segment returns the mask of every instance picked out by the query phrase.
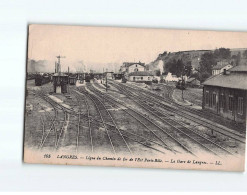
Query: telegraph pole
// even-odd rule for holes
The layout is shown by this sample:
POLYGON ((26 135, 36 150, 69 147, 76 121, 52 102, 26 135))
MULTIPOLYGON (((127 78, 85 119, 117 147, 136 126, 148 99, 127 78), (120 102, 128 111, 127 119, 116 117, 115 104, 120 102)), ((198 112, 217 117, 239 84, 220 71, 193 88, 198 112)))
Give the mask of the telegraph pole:
POLYGON ((106 93, 107 91, 107 71, 106 73, 106 93))
POLYGON ((106 93, 107 91, 107 78, 108 68, 106 68, 106 93))
MULTIPOLYGON (((183 76, 185 72, 185 67, 183 63, 183 67, 181 75, 182 75, 182 81, 181 85, 182 93, 182 99, 184 102, 184 97, 183 93, 185 85, 184 77, 183 76)), ((187 70, 186 69, 186 71, 187 71, 187 70)))
POLYGON ((182 76, 182 81, 181 85, 182 91, 182 99, 184 102, 183 90, 184 92, 183 87, 184 83, 183 85, 184 81, 183 80, 183 74, 182 76))

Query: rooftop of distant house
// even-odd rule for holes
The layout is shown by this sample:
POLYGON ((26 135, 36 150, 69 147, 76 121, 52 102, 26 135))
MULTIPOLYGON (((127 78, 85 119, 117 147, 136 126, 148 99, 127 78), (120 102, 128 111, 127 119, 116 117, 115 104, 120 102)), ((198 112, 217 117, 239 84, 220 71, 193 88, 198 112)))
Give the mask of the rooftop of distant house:
POLYGON ((132 65, 137 64, 143 66, 145 66, 145 63, 141 63, 140 61, 138 62, 123 62, 123 66, 128 67, 132 65))
POLYGON ((195 80, 198 80, 194 77, 189 78, 187 79, 187 83, 189 83, 195 80))
POLYGON ((232 65, 227 61, 221 61, 216 63, 218 64, 216 65, 211 69, 215 70, 218 70, 224 68, 225 66, 232 65))

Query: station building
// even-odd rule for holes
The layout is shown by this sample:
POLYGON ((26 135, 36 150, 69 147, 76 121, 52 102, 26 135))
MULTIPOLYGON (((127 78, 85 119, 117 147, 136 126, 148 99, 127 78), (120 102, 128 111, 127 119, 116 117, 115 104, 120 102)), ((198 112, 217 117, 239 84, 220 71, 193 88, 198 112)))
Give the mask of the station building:
POLYGON ((120 73, 128 73, 126 74, 133 72, 144 71, 145 69, 145 63, 137 62, 124 62, 122 66, 120 68, 120 73))
POLYGON ((153 80, 154 76, 153 72, 149 71, 135 71, 137 72, 133 72, 129 73, 128 78, 129 81, 136 82, 151 82, 153 80))
POLYGON ((203 90, 203 104, 202 106, 204 110, 208 110, 213 112, 223 117, 234 121, 238 123, 246 124, 246 119, 247 105, 246 107, 247 99, 247 66, 240 65, 235 67, 228 70, 224 70, 221 74, 213 76, 206 80, 203 84, 204 85, 203 90))

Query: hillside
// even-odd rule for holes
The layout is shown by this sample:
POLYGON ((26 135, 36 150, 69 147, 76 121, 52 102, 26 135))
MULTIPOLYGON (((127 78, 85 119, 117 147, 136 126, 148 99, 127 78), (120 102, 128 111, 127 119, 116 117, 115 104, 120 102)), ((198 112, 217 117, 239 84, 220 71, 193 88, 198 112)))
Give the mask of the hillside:
MULTIPOLYGON (((213 53, 216 51, 214 50, 189 50, 191 51, 187 51, 169 52, 169 53, 165 51, 164 53, 158 55, 158 57, 152 62, 147 65, 149 69, 150 70, 154 70, 159 69, 159 63, 160 65, 163 61, 163 72, 167 73, 171 71, 171 63, 180 60, 182 60, 183 64, 186 65, 190 65, 192 66, 192 70, 197 70, 199 69, 202 55, 206 53, 213 53)), ((240 55, 240 58, 238 64, 247 65, 247 60, 245 56, 243 54, 247 49, 245 48, 236 49, 234 48, 235 49, 230 49, 230 60, 235 62, 238 55, 240 55)), ((223 60, 219 58, 215 61, 223 60)), ((215 64, 211 64, 216 66, 216 61, 215 64)))

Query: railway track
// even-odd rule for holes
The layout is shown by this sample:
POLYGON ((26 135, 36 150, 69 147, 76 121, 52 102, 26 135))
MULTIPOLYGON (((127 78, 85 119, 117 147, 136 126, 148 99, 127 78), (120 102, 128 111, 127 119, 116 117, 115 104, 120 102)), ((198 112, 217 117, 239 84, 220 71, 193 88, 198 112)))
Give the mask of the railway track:
POLYGON ((83 135, 84 133, 84 140, 81 141, 84 143, 83 146, 82 150, 83 150, 87 149, 87 152, 89 152, 93 153, 94 151, 93 139, 91 123, 91 119, 88 102, 87 101, 84 95, 82 99, 81 96, 82 94, 80 95, 74 91, 73 92, 73 93, 75 96, 76 97, 79 108, 78 119, 77 131, 76 146, 76 152, 78 153, 79 144, 80 140, 79 141, 81 133, 83 135), (81 115, 83 109, 82 108, 82 100, 86 107, 86 117, 82 118, 81 115), (91 148, 89 149, 88 149, 88 145, 91 148), (82 131, 79 129, 83 128, 82 131), (88 139, 90 140, 88 144, 88 139), (86 125, 86 129, 85 127, 84 125, 86 125), (86 123, 88 124, 85 124, 86 123))
POLYGON ((49 126, 48 130, 46 130, 43 124, 42 132, 42 136, 41 141, 39 147, 41 149, 45 147, 47 144, 47 147, 54 147, 54 148, 56 147, 57 139, 55 124, 55 122, 57 118, 57 114, 55 111, 55 116, 52 118, 51 123, 49 126))
MULTIPOLYGON (((147 118, 148 117, 144 117, 139 113, 138 113, 132 109, 122 109, 122 111, 123 111, 129 115, 137 120, 143 127, 147 129, 147 134, 150 132, 152 132, 156 138, 160 141, 160 143, 152 139, 148 138, 145 136, 128 131, 120 129, 119 129, 122 133, 122 135, 128 139, 133 142, 139 143, 139 144, 144 146, 148 148, 159 152, 163 154, 167 153, 167 151, 172 151, 173 154, 177 152, 177 151, 169 147, 165 142, 165 141, 160 138, 162 136, 157 135, 152 129, 157 129, 157 128, 154 123, 147 118), (140 116, 138 117, 137 118, 137 113, 140 116), (151 128, 150 126, 151 124, 151 128)), ((111 103, 113 105, 117 105, 117 103, 108 99, 106 100, 111 103)), ((91 88, 90 84, 88 84, 87 87, 92 89, 90 91, 92 92, 93 88, 91 88)), ((112 124, 106 123, 107 125, 112 126, 112 124)), ((100 95, 96 93, 96 94, 99 98, 101 95, 100 95)), ((103 99, 105 98, 100 97, 103 99)), ((159 130, 158 133, 160 133, 159 130)), ((162 135, 163 137, 165 136, 163 135, 162 135)))
POLYGON ((218 132, 218 133, 233 139, 239 142, 244 143, 245 143, 245 136, 242 135, 236 132, 230 130, 222 126, 217 124, 214 122, 209 122, 206 118, 205 120, 202 116, 198 115, 196 111, 195 112, 191 111, 193 109, 186 108, 180 105, 179 106, 178 108, 174 108, 174 104, 173 100, 172 102, 164 100, 164 98, 152 92, 148 92, 147 90, 134 88, 126 85, 120 84, 118 84, 114 82, 109 82, 116 87, 116 86, 120 86, 126 88, 124 89, 140 95, 139 96, 147 99, 152 100, 152 103, 157 105, 172 113, 182 117, 190 120, 197 124, 204 126, 210 129, 211 131, 218 132), (168 105, 172 103, 172 106, 168 105), (190 111, 187 110, 189 109, 190 111))
POLYGON ((172 134, 172 132, 174 137, 176 136, 176 132, 174 135, 174 130, 178 131, 179 133, 179 137, 185 137, 189 138, 208 151, 216 155, 228 154, 235 155, 230 151, 228 150, 216 143, 210 140, 204 136, 198 133, 197 132, 186 127, 182 124, 172 119, 170 119, 168 115, 164 115, 164 114, 158 111, 147 104, 144 104, 142 100, 134 94, 130 92, 125 89, 115 86, 116 87, 123 93, 133 100, 136 104, 140 105, 141 107, 154 115, 154 116, 170 126, 173 130, 168 133, 172 134), (135 98, 136 99, 138 100, 136 102, 135 98))
MULTIPOLYGON (((166 146, 166 149, 170 150, 174 153, 189 153, 194 156, 197 156, 194 152, 183 143, 179 140, 173 135, 169 132, 163 127, 154 122, 148 117, 134 109, 130 107, 125 105, 125 104, 120 102, 112 97, 107 95, 108 96, 105 96, 106 100, 106 101, 115 102, 115 104, 119 104, 126 107, 128 111, 127 110, 128 113, 145 127, 154 133, 155 137, 158 138, 159 141, 166 146), (154 129, 155 129, 155 131, 151 130, 154 129), (172 149, 175 148, 176 148, 176 150, 172 149), (166 140, 162 139, 165 138, 166 140), (169 142, 169 144, 166 143, 169 142), (179 146, 180 148, 177 147, 179 146), (182 147, 182 151, 181 149, 182 147)), ((97 91, 90 86, 86 86, 89 87, 90 91, 94 91, 92 92, 95 93, 99 96, 105 95, 103 94, 102 93, 102 92, 97 91)))
POLYGON ((63 131, 65 124, 66 120, 65 120, 67 113, 65 110, 65 108, 53 101, 45 94, 46 93, 41 91, 35 93, 36 95, 49 104, 50 104, 54 111, 55 115, 54 117, 51 116, 49 112, 47 112, 44 108, 45 116, 46 120, 44 121, 43 117, 41 117, 42 121, 42 135, 41 140, 39 146, 40 149, 47 147, 49 147, 53 148, 57 150, 59 146, 59 142, 63 133, 63 131), (60 110, 62 114, 63 113, 63 118, 64 119, 60 120, 58 114, 60 110), (47 129, 45 129, 45 123, 49 124, 49 128, 47 129), (61 122, 62 121, 62 125, 60 124, 61 122))
MULTIPOLYGON (((203 110, 198 110, 191 107, 188 107, 180 105, 179 103, 175 101, 173 97, 174 87, 172 86, 166 85, 164 85, 168 93, 166 93, 166 101, 167 101, 174 104, 179 107, 184 109, 185 110, 195 114, 202 117, 206 119, 212 120, 212 121, 222 125, 224 126, 226 122, 228 122, 227 120, 223 120, 220 116, 215 113, 211 112, 210 113, 206 112, 203 110)), ((238 126, 228 123, 228 125, 231 129, 235 129, 239 128, 238 126)), ((157 94, 156 94, 156 95, 160 96, 157 94)))
MULTIPOLYGON (((168 114, 164 114, 164 113, 157 110, 152 107, 147 103, 149 99, 145 99, 145 101, 138 97, 134 97, 140 101, 136 102, 138 101, 134 101, 146 109, 153 114, 158 118, 165 123, 169 124, 172 127, 182 133, 186 136, 190 138, 196 142, 200 144, 205 148, 209 151, 217 155, 218 153, 223 151, 224 153, 234 155, 232 152, 223 147, 217 143, 212 141, 203 135, 190 128, 188 128, 184 125, 182 123, 170 118, 168 114), (140 102, 141 102, 145 103, 141 105, 140 102), (212 144, 214 147, 210 147, 212 144), (202 145, 201 143, 205 142, 202 145), (207 143, 205 143, 206 140, 207 143), (215 148, 216 145, 217 148, 215 148)), ((133 93, 128 93, 129 97, 133 97, 134 96, 133 93)))
POLYGON ((84 89, 81 88, 79 91, 86 95, 94 104, 97 110, 100 117, 100 119, 106 132, 108 138, 113 152, 115 155, 125 153, 132 154, 132 152, 129 146, 121 132, 117 126, 115 121, 111 114, 105 106, 103 102, 97 97, 96 96, 89 93, 84 89), (110 123, 114 125, 112 126, 108 126, 107 123, 110 123), (111 132, 115 132, 114 134, 111 132))

